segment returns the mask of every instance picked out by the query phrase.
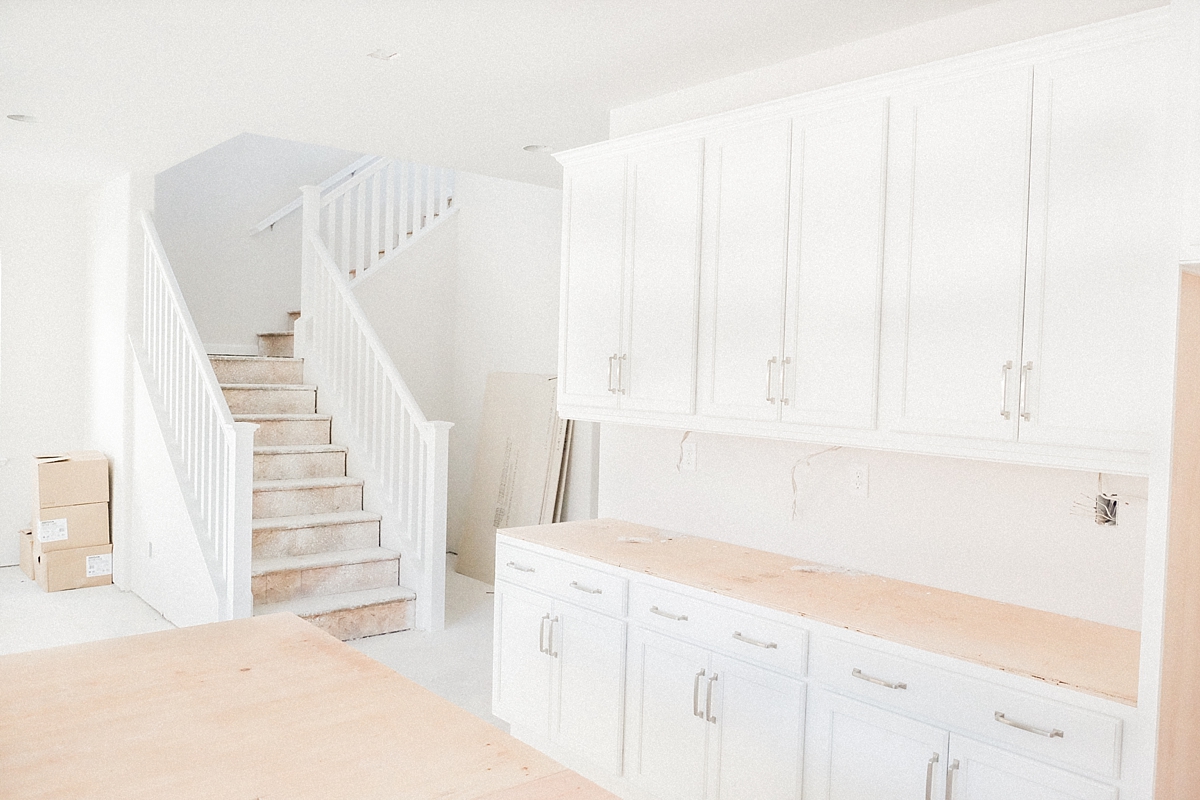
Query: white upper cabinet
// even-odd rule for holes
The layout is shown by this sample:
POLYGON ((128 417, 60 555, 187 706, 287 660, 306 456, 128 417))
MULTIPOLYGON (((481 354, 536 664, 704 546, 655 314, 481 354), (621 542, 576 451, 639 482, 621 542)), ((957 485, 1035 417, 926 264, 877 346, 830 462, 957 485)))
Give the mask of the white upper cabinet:
POLYGON ((793 129, 791 228, 792 267, 789 271, 785 346, 781 371, 783 420, 798 423, 873 428, 876 424, 881 302, 888 103, 882 99, 840 110, 796 118, 793 129))
POLYGON ((844 109, 826 110, 716 134, 707 139, 699 412, 718 417, 871 428, 875 423, 881 285, 886 126, 886 101, 878 100, 844 109))
POLYGON ((897 321, 888 356, 897 373, 891 428, 901 431, 1012 440, 1017 435, 1016 391, 1020 361, 1024 287, 1032 69, 1025 66, 914 91, 894 98, 888 197, 890 308, 897 321))
POLYGON ((1155 410, 1147 387, 1153 385, 1154 352, 1160 346, 1156 307, 1164 266, 1171 264, 1174 241, 1167 170, 1169 126, 1164 90, 1169 84, 1167 61, 1159 42, 1145 42, 1076 55, 1036 67, 1023 361, 1025 394, 1019 401, 1021 441, 1118 449, 1147 450, 1155 410))
POLYGON ((778 420, 787 273, 791 142, 791 122, 785 118, 707 137, 704 204, 703 299, 700 344, 701 361, 698 409, 702 414, 735 419, 778 420))
POLYGON ((616 408, 615 371, 621 345, 625 255, 625 194, 626 172, 625 157, 604 158, 578 166, 567 174, 564 185, 564 269, 562 277, 559 382, 559 401, 564 404, 608 408, 616 408))
POLYGON ((618 366, 618 395, 623 409, 687 414, 693 412, 696 381, 696 344, 700 243, 700 199, 704 147, 698 140, 637 152, 629 158, 629 264, 625 292, 625 343, 618 366))
POLYGON ((560 343, 560 405, 604 409, 687 414, 693 411, 695 389, 702 146, 699 140, 589 161, 568 170, 564 186, 564 262, 560 343))

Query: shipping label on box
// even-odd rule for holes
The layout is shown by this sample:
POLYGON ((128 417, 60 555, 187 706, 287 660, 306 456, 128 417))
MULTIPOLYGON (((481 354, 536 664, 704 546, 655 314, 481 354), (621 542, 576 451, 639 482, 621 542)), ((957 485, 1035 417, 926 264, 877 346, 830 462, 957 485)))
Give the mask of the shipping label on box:
POLYGON ((52 454, 34 457, 34 482, 35 508, 60 507, 109 501, 109 463, 107 457, 99 451, 74 451, 64 454, 52 454))
POLYGON ((37 527, 37 539, 39 543, 46 543, 60 541, 64 541, 68 539, 68 520, 64 516, 63 518, 44 520, 38 522, 37 527))
POLYGON ((112 564, 112 554, 110 552, 86 556, 85 562, 86 578, 93 578, 101 576, 111 576, 113 571, 112 564))
POLYGON ((110 543, 109 507, 107 503, 94 503, 71 506, 37 509, 33 523, 35 531, 35 552, 41 553, 64 549, 104 545, 110 543))

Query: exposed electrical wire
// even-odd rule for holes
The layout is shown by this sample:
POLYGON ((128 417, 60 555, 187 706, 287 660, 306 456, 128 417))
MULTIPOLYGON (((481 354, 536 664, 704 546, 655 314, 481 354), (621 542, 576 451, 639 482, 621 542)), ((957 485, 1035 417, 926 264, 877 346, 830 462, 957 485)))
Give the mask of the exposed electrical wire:
POLYGON ((682 471, 682 465, 684 458, 684 444, 690 436, 691 432, 690 430, 685 432, 679 443, 679 454, 676 466, 676 471, 678 472, 682 471))

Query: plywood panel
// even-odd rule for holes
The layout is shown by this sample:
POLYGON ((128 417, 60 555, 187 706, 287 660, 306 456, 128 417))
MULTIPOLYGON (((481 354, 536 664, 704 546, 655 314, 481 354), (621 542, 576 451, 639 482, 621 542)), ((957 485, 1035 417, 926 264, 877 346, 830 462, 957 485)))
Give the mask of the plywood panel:
POLYGON ((795 558, 609 519, 504 530, 506 535, 708 591, 934 652, 1057 684, 1136 706, 1140 635, 1134 631, 869 574, 851 574, 827 570, 797 571, 793 567, 818 566, 795 558))
POLYGON ((1200 630, 1200 278, 1186 273, 1182 278, 1178 335, 1169 534, 1166 589, 1156 800, 1193 800, 1200 791, 1200 662, 1200 648, 1196 648, 1200 630))
POLYGON ((613 797, 543 755, 294 616, 269 616, 0 657, 0 794, 6 797, 173 798, 343 798, 480 799, 555 797, 606 800, 613 797))

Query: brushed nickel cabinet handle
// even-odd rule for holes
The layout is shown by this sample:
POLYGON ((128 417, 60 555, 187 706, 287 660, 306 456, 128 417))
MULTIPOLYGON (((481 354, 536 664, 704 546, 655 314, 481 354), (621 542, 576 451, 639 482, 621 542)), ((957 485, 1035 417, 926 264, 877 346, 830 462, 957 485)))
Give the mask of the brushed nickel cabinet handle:
POLYGON ((766 399, 769 403, 774 404, 777 400, 773 395, 773 370, 774 366, 778 361, 778 357, 773 357, 767 360, 767 372, 766 399))
POLYGON ((953 760, 949 767, 948 766, 946 781, 946 800, 953 800, 953 781, 954 775, 960 766, 959 760, 953 760))
POLYGON ((517 571, 525 573, 532 573, 536 572, 536 568, 521 565, 513 561, 508 561, 506 566, 517 571))
POLYGON ((608 358, 608 389, 610 393, 616 393, 617 389, 614 387, 613 378, 614 365, 618 355, 615 353, 608 358))
POLYGON ((619 393, 623 395, 627 394, 627 391, 625 387, 625 363, 628 355, 621 355, 618 360, 617 365, 617 385, 619 393))
POLYGON ((1002 378, 1001 382, 1002 396, 1002 400, 1000 414, 1006 420, 1011 419, 1011 413, 1008 409, 1008 383, 1009 375, 1014 363, 1010 360, 1004 363, 1002 367, 1002 378))
POLYGON ((732 635, 733 639, 758 647, 766 649, 777 649, 778 647, 777 642, 765 642, 745 636, 740 631, 735 631, 732 635))
POLYGON ((1020 400, 1019 413, 1022 419, 1029 421, 1031 418, 1031 413, 1028 408, 1028 399, 1027 394, 1028 390, 1029 376, 1033 368, 1033 361, 1028 361, 1021 367, 1020 392, 1020 400))
POLYGON ((598 588, 592 588, 584 586, 575 581, 569 583, 569 587, 585 593, 598 595, 603 593, 603 590, 598 588))
POLYGON ((701 713, 699 707, 699 685, 701 678, 705 676, 706 669, 701 669, 696 675, 694 679, 693 696, 693 715, 698 718, 704 719, 704 714, 701 713))
POLYGON ((934 766, 939 762, 939 753, 934 753, 929 760, 927 766, 927 776, 926 783, 925 800, 932 800, 932 790, 934 766))
POLYGON ((678 615, 663 611, 656 606, 651 606, 649 610, 650 613, 675 621, 688 621, 687 615, 678 615))
POLYGON ((996 721, 1011 727, 1037 735, 1049 738, 1064 738, 1064 731, 1057 729, 1052 729, 1048 730, 1039 728, 1007 718, 1003 712, 995 711, 994 716, 996 721))
POLYGON ((907 684, 903 682, 891 682, 871 676, 863 672, 857 668, 852 669, 852 676, 861 680, 890 689, 897 690, 907 690, 907 684))
POLYGON ((718 718, 711 714, 711 709, 713 689, 713 685, 718 679, 718 674, 715 673, 709 678, 706 695, 706 705, 705 718, 707 722, 715 724, 718 718))
POLYGON ((790 405, 790 400, 787 395, 787 383, 786 385, 787 366, 792 363, 791 357, 785 357, 781 363, 780 377, 781 401, 781 405, 790 405))
POLYGON ((547 654, 553 658, 558 658, 558 652, 554 651, 554 625, 560 621, 558 617, 555 617, 549 621, 549 640, 547 648, 547 654))
POLYGON ((540 620, 539 631, 539 652, 549 655, 549 651, 545 644, 545 633, 546 623, 550 618, 550 614, 548 613, 540 620))

